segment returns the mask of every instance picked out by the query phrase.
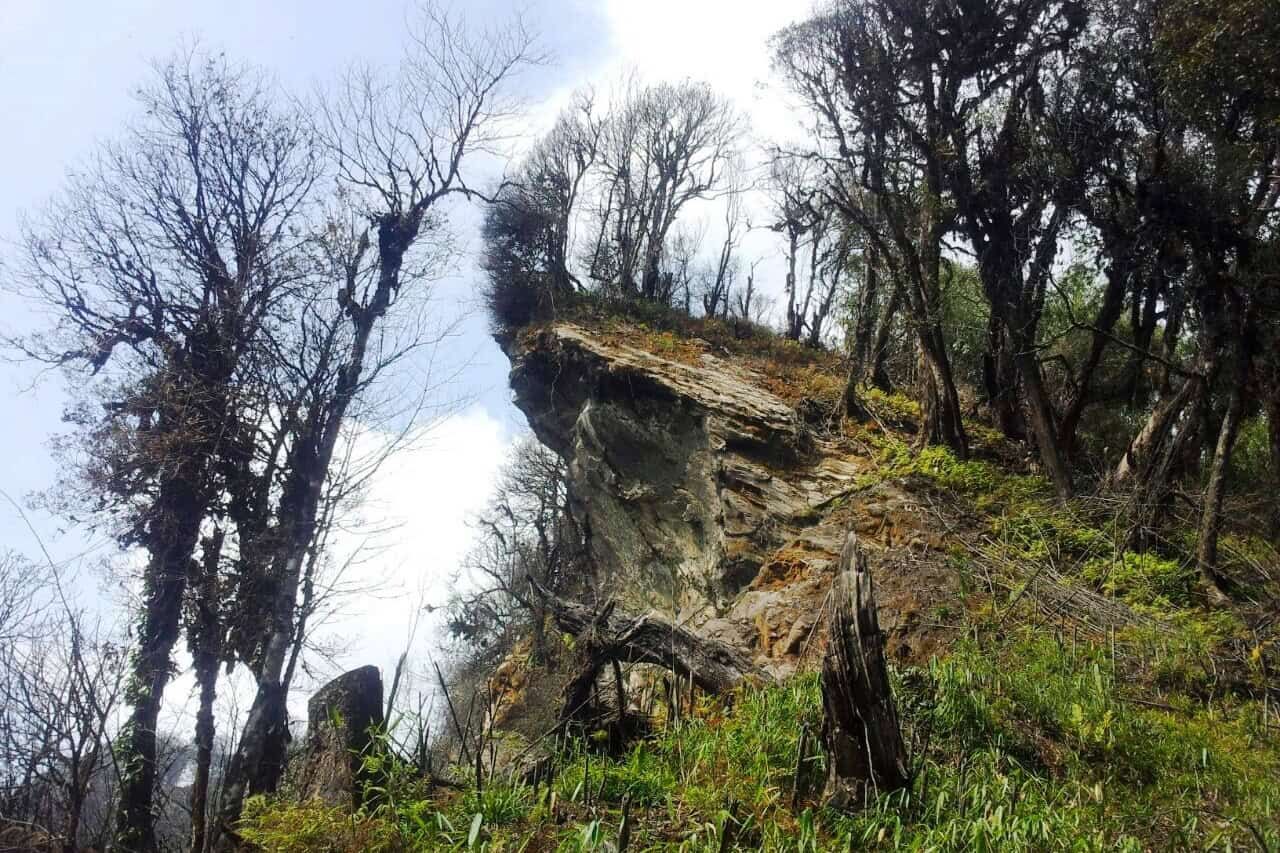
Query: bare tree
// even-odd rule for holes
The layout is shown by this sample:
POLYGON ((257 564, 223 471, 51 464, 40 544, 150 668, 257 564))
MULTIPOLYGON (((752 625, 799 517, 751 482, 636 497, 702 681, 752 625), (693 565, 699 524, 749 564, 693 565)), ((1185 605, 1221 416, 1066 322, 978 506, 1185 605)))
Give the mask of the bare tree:
POLYGON ((662 276, 662 288, 665 303, 680 305, 686 314, 692 313, 695 290, 704 282, 708 272, 701 265, 700 258, 707 231, 706 223, 701 221, 690 223, 681 222, 674 227, 667 240, 668 244, 663 253, 665 260, 662 276))
POLYGON ((85 843, 103 841, 110 834, 109 792, 114 791, 118 771, 112 749, 127 671, 123 647, 89 614, 68 597, 56 571, 39 571, 11 553, 0 559, 0 602, 13 605, 0 619, 0 812, 10 821, 20 821, 40 829, 70 853, 85 843))
POLYGON ((842 284, 846 281, 853 248, 853 232, 836 208, 828 206, 819 210, 811 232, 807 287, 798 311, 807 344, 815 348, 821 345, 826 324, 834 307, 842 284))
POLYGON ((722 224, 725 231, 717 258, 710 272, 704 276, 701 298, 703 314, 709 317, 728 317, 732 303, 732 296, 737 277, 740 271, 740 263, 736 254, 748 225, 744 205, 744 190, 740 178, 742 171, 740 166, 733 171, 735 176, 725 197, 722 224))
POLYGON ((772 300, 756 291, 755 287, 756 271, 761 260, 757 259, 751 263, 746 276, 746 282, 733 296, 731 314, 740 320, 760 325, 764 325, 768 316, 772 309, 772 300))
POLYGON ((668 303, 673 296, 670 276, 664 276, 663 257, 668 237, 682 209, 694 200, 709 198, 724 190, 741 132, 741 120, 730 104, 706 85, 691 82, 642 86, 630 81, 605 122, 600 147, 596 237, 590 255, 590 276, 620 294, 668 303))
POLYGON ((817 179, 803 158, 776 155, 770 165, 769 189, 774 215, 769 228, 785 237, 787 270, 784 288, 787 300, 784 335, 798 341, 803 331, 803 316, 800 309, 799 280, 803 244, 813 227, 818 215, 816 209, 817 179))
POLYGON ((80 480, 122 528, 121 542, 146 551, 141 610, 127 696, 133 712, 119 738, 123 773, 117 845, 123 851, 153 847, 153 793, 156 782, 156 723, 164 688, 168 684, 189 567, 205 515, 217 496, 215 465, 252 344, 296 286, 291 268, 280 261, 297 243, 290 225, 304 209, 318 170, 317 153, 305 124, 278 108, 262 78, 191 51, 157 68, 156 81, 138 95, 147 114, 120 142, 105 146, 42 220, 27 229, 25 292, 54 315, 53 329, 21 344, 32 356, 99 376, 105 408, 80 420, 86 440, 94 449, 80 480))
POLYGON ((499 478, 497 489, 487 509, 477 518, 477 544, 469 556, 448 607, 450 632, 483 653, 508 648, 517 632, 530 631, 535 658, 541 663, 549 659, 546 637, 547 603, 532 589, 530 577, 549 590, 563 591, 575 577, 583 575, 583 541, 571 512, 565 462, 529 436, 518 443, 499 478))
MULTIPOLYGON (((344 425, 382 371, 425 343, 411 333, 407 342, 380 334, 393 310, 408 311, 414 246, 425 243, 429 260, 433 255, 432 239, 443 235, 445 219, 439 203, 450 196, 477 197, 464 171, 479 154, 497 150, 519 105, 507 90, 512 76, 537 57, 531 52, 531 39, 518 20, 502 29, 479 32, 434 7, 427 6, 398 76, 386 84, 368 70, 350 72, 341 88, 321 105, 322 124, 341 184, 356 214, 334 217, 323 242, 337 305, 320 337, 331 346, 303 370, 297 409, 291 416, 291 434, 281 458, 279 494, 269 516, 275 520, 265 538, 252 546, 259 570, 272 580, 268 609, 255 654, 256 693, 223 786, 219 811, 222 830, 235 824, 247 793, 273 789, 279 778, 287 736, 286 675, 295 638, 299 587, 317 534, 326 483, 344 425)), ((232 835, 223 833, 221 848, 232 846, 232 835)))

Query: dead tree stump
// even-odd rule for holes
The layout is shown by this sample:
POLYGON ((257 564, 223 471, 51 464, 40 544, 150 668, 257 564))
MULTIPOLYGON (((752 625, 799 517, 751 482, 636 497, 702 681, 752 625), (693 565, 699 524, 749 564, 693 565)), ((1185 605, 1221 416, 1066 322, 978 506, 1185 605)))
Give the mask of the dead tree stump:
POLYGON ((308 702, 308 725, 305 746, 295 769, 293 783, 301 800, 317 799, 328 805, 358 806, 362 795, 360 774, 361 756, 373 741, 371 732, 383 724, 383 692, 379 669, 370 665, 345 673, 322 687, 308 702))
POLYGON ((823 739, 828 758, 828 775, 824 792, 829 806, 845 810, 860 807, 873 795, 907 787, 911 779, 884 656, 884 639, 879 627, 874 592, 865 554, 859 548, 855 534, 850 533, 842 551, 839 569, 833 585, 829 614, 830 635, 823 663, 822 690, 824 712, 823 739))

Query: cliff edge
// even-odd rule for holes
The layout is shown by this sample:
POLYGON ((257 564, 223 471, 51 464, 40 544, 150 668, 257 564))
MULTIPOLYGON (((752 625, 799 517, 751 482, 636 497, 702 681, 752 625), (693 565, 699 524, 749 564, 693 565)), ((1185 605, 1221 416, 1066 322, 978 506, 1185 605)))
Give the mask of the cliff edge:
POLYGON ((588 546, 602 586, 633 607, 659 610, 703 634, 754 654, 757 664, 783 677, 815 646, 818 619, 845 533, 855 528, 870 550, 891 654, 908 660, 928 653, 947 632, 924 615, 961 595, 935 532, 939 522, 911 491, 871 476, 877 468, 870 446, 831 434, 819 422, 806 421, 804 394, 775 394, 778 377, 714 351, 711 342, 658 336, 651 349, 633 343, 656 339, 645 329, 590 330, 566 321, 526 330, 508 344, 514 398, 540 440, 567 460, 576 516, 587 534, 588 546))

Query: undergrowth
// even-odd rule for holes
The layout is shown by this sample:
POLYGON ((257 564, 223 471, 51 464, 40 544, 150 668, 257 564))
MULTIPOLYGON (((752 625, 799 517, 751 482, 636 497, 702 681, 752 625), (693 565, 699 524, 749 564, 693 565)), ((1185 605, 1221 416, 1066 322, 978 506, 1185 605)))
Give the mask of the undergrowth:
POLYGON ((269 851, 372 850, 607 851, 615 848, 624 797, 633 817, 630 851, 910 849, 914 850, 1008 850, 1277 849, 1280 838, 1273 779, 1280 778, 1280 750, 1256 703, 1172 699, 1163 707, 1149 707, 1129 696, 1104 646, 1061 642, 1027 627, 1002 638, 984 634, 981 645, 970 638, 927 667, 895 671, 895 689, 912 752, 915 780, 909 790, 879 797, 860 814, 837 814, 817 804, 824 770, 820 753, 801 765, 799 796, 793 804, 800 733, 817 730, 821 712, 817 677, 810 673, 781 686, 743 691, 726 703, 705 701, 694 716, 610 758, 574 742, 560 750, 551 797, 509 778, 489 780, 481 793, 433 793, 411 778, 391 776, 368 792, 368 806, 354 811, 254 799, 240 830, 243 837, 269 851))
MULTIPOLYGON (((1194 564, 1194 540, 1166 542, 1163 550, 1136 552, 1124 549, 1123 521, 1108 504, 1091 508, 1088 502, 1059 503, 1047 481, 1038 475, 1011 473, 991 461, 979 459, 959 460, 945 447, 914 448, 895 435, 864 431, 860 436, 875 452, 876 469, 861 476, 856 485, 863 490, 890 479, 920 482, 950 495, 966 509, 975 523, 986 528, 981 558, 989 571, 1008 575, 1002 579, 1016 591, 1028 575, 1050 569, 1058 581, 1083 585, 1117 599, 1159 622, 1159 644, 1188 649, 1191 658, 1203 653, 1215 643, 1247 635, 1246 627, 1231 612, 1205 606, 1194 564)), ((1260 564, 1275 553, 1248 539, 1227 537, 1235 551, 1260 564)), ((973 562, 973 555, 961 555, 960 562, 973 562)))

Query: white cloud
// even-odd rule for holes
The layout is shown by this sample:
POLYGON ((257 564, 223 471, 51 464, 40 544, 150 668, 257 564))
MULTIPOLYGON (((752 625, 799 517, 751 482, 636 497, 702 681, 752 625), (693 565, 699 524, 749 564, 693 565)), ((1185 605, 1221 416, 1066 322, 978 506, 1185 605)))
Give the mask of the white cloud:
MULTIPOLYGON (((447 598, 449 582, 472 543, 471 521, 491 496, 498 472, 513 439, 498 420, 480 405, 473 405, 435 425, 423 439, 391 456, 373 477, 357 523, 348 523, 335 537, 332 550, 337 561, 357 555, 343 584, 376 589, 372 594, 355 595, 322 630, 350 643, 342 662, 347 668, 370 663, 389 669, 410 638, 408 634, 424 605, 439 605, 447 598)), ((356 440, 360 452, 377 452, 389 437, 367 431, 356 440)), ((423 623, 414 646, 433 643, 429 624, 423 623)))
POLYGON ((793 121, 781 98, 769 95, 770 57, 767 41, 776 32, 805 13, 801 4, 760 0, 740 2, 733 0, 609 0, 606 9, 616 51, 615 65, 620 69, 635 67, 648 79, 677 80, 687 78, 704 81, 733 99, 750 114, 753 132, 769 137, 786 131, 793 121))

